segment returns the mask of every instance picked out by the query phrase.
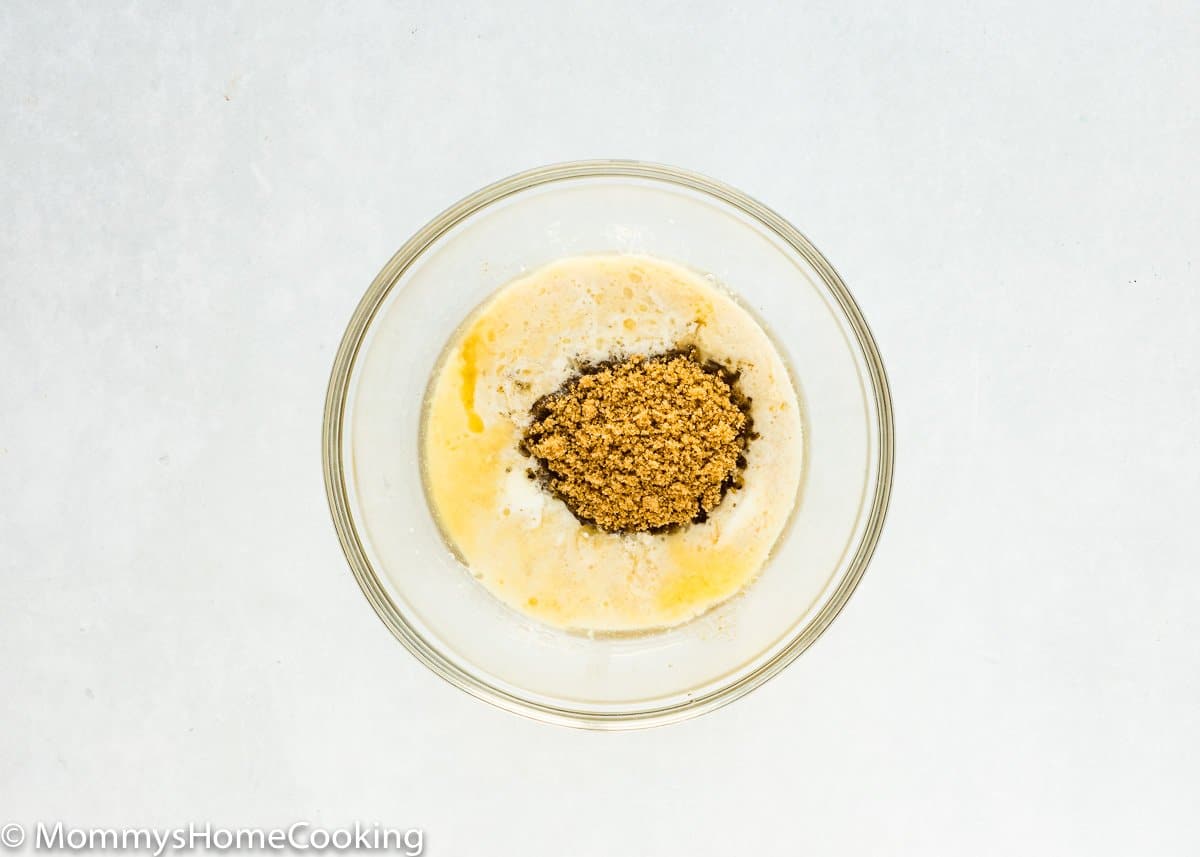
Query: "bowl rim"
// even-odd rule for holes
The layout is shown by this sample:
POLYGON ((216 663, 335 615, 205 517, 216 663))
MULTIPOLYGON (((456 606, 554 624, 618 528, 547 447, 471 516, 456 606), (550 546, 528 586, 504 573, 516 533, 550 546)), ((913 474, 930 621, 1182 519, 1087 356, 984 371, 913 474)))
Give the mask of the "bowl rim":
POLYGON ((638 160, 602 159, 558 163, 526 170, 483 187, 442 211, 407 240, 377 275, 355 309, 337 350, 326 394, 322 436, 322 459, 327 499, 338 539, 357 583, 383 624, 420 662, 454 686, 498 708, 547 723, 599 730, 636 729, 683 721, 731 703, 780 673, 819 637, 843 609, 861 579, 877 546, 889 503, 893 479, 894 431, 891 397, 884 366, 870 329, 840 275, 803 234, 772 209, 729 185, 685 169, 638 160), (343 464, 343 429, 350 384, 359 352, 373 320, 395 283, 432 244, 472 214, 517 193, 554 182, 596 177, 650 179, 706 194, 740 210, 776 235, 811 264, 844 312, 866 363, 875 410, 879 441, 876 459, 877 474, 865 526, 847 570, 816 616, 768 660, 734 682, 677 703, 639 711, 586 711, 540 703, 492 685, 468 673, 421 636, 405 619, 372 567, 351 513, 343 464))

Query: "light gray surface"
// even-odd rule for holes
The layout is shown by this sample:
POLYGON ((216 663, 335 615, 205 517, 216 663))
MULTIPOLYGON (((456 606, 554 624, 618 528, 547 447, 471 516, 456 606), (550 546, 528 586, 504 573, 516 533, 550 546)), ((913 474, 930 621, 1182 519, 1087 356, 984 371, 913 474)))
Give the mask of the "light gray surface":
POLYGON ((0 823, 59 819, 78 825, 375 821, 426 828, 429 854, 836 854, 1196 854, 1200 702, 1200 588, 1194 536, 1200 497, 1198 315, 1200 7, 1195 4, 1008 4, 993 14, 959 4, 649 4, 624 0, 587 4, 146 4, 5 3, 0 9, 0 664, 0 823), (376 619, 348 573, 327 517, 318 460, 321 405, 334 349, 360 293, 398 245, 436 211, 492 179, 544 162, 595 156, 635 157, 686 166, 733 183, 790 217, 840 269, 872 324, 894 384, 898 445, 894 503, 877 557, 843 616, 786 674, 730 708, 678 727, 616 736, 548 728, 494 711, 445 685, 408 655, 376 619))

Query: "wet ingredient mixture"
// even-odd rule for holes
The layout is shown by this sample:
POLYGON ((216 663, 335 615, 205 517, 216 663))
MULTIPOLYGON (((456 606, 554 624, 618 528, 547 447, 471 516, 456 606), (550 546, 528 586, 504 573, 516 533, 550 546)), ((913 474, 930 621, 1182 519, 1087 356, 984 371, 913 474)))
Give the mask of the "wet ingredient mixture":
POLYGON ((795 506, 802 469, 802 420, 796 391, 779 352, 753 316, 711 280, 679 265, 644 256, 595 255, 566 258, 508 283, 472 314, 452 338, 430 383, 423 420, 422 453, 426 493, 447 542, 481 584, 509 606, 555 627, 592 632, 630 632, 669 627, 693 618, 738 593, 759 575, 795 506))

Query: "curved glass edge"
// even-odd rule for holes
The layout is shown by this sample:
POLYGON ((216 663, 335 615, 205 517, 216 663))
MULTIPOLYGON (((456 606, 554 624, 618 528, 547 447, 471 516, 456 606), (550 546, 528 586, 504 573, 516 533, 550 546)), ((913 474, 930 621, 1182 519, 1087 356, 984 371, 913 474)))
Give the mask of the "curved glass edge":
POLYGON ((728 185, 683 169, 641 161, 616 159, 567 162, 532 169, 500 180, 468 196, 441 212, 407 241, 377 275, 352 315, 335 357, 325 401, 322 438, 323 469, 327 498, 338 538, 358 585, 385 626, 419 661, 448 682, 479 699, 507 711, 547 723, 598 730, 639 729, 677 722, 715 710, 741 697, 780 673, 819 637, 843 609, 858 584, 877 546, 889 503, 893 479, 894 435, 892 404, 885 369, 869 327, 840 275, 801 232, 770 208, 728 185), (875 405, 878 442, 874 491, 863 533, 846 572, 818 612, 799 633, 766 662, 736 681, 672 705, 630 712, 583 711, 529 701, 480 680, 446 658, 407 623, 372 568, 350 512, 343 467, 343 426, 351 376, 365 334, 393 285, 424 250, 461 221, 481 209, 512 194, 544 184, 586 177, 642 178, 667 182, 713 196, 758 220, 813 266, 838 302, 851 327, 865 359, 875 405))

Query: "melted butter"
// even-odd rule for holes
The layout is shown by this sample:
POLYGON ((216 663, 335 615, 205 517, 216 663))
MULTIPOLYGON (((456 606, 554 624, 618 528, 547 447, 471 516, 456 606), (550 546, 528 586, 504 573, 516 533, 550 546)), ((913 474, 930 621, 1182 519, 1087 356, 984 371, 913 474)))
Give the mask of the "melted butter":
POLYGON ((484 429, 484 422, 475 409, 475 395, 479 369, 479 353, 484 343, 479 331, 474 331, 465 337, 460 350, 460 397, 467 419, 467 424, 470 432, 481 433, 484 429))
MULTIPOLYGON (((495 468, 503 451, 514 442, 512 433, 499 424, 476 434, 465 436, 457 443, 442 443, 429 450, 428 463, 431 490, 435 495, 438 508, 446 526, 457 533, 478 532, 477 523, 481 516, 493 517, 499 493, 495 480, 479 479, 479 468, 495 468)), ((465 551, 465 545, 458 546, 465 551)))
POLYGON ((658 593, 658 606, 666 614, 682 617, 693 615, 715 602, 727 598, 742 588, 760 565, 761 559, 748 556, 746 551, 731 546, 719 547, 676 540, 667 542, 667 553, 671 561, 672 570, 664 579, 658 593))
POLYGON ((480 471, 495 473, 504 471, 503 454, 515 444, 515 428, 505 421, 492 421, 486 424, 475 409, 476 382, 479 374, 478 362, 486 349, 479 334, 473 330, 464 340, 459 350, 459 367, 455 377, 445 385, 451 388, 457 386, 457 395, 434 396, 426 416, 425 459, 428 487, 445 527, 460 534, 456 548, 465 555, 485 538, 478 525, 479 520, 491 520, 499 500, 499 480, 480 478, 480 471))

